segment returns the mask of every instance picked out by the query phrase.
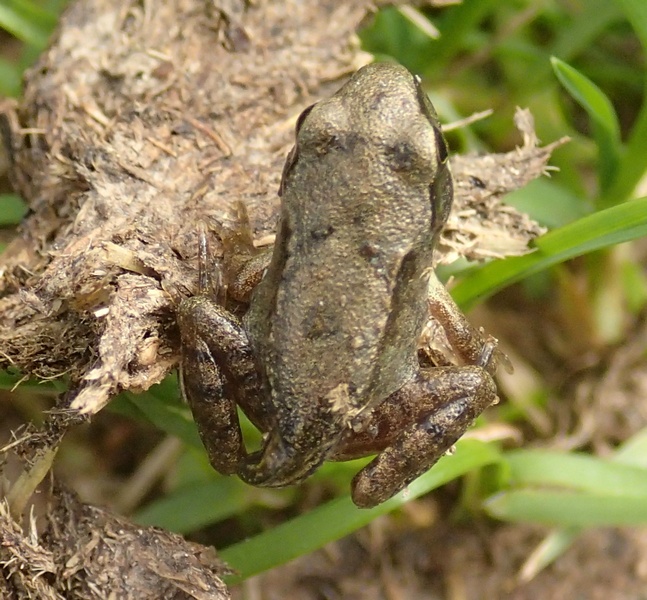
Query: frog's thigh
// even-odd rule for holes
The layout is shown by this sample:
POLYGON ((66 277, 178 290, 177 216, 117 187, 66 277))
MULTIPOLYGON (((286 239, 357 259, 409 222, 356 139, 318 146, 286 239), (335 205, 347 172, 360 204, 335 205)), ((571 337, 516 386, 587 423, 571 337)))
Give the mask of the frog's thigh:
POLYGON ((370 463, 355 476, 352 486, 352 498, 359 507, 371 507, 385 501, 427 470, 461 437, 476 417, 496 399, 496 387, 491 377, 483 368, 475 366, 438 368, 421 371, 419 375, 390 397, 375 410, 372 417, 378 430, 389 430, 399 426, 400 432, 391 445, 387 447, 370 463), (406 422, 396 423, 396 414, 406 415, 406 422), (389 423, 381 422, 383 414, 389 423))
POLYGON ((240 462, 246 455, 238 419, 235 399, 232 390, 235 383, 228 380, 223 367, 233 354, 244 352, 247 341, 245 332, 233 317, 219 305, 206 297, 197 296, 183 301, 179 306, 177 317, 182 339, 182 358, 180 372, 182 393, 191 409, 201 438, 213 467, 219 472, 225 474, 235 473, 240 462))

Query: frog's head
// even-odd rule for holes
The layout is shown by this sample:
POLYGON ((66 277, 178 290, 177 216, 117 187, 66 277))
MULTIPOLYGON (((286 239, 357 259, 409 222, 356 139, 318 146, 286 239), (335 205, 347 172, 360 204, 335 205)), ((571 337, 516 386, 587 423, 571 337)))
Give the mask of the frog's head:
POLYGON ((389 63, 373 63, 360 68, 336 94, 305 109, 297 119, 295 143, 284 165, 279 193, 287 206, 304 203, 303 198, 312 199, 311 190, 321 190, 318 197, 326 199, 326 205, 317 204, 318 215, 327 209, 338 215, 347 210, 350 223, 361 223, 366 233, 373 227, 381 232, 396 226, 403 235, 409 222, 417 233, 421 218, 428 222, 427 204, 420 200, 429 197, 431 208, 431 225, 434 244, 448 217, 452 206, 453 190, 447 145, 438 116, 419 78, 400 65, 389 63), (332 202, 337 196, 340 200, 339 204, 332 202), (359 216, 351 211, 360 211, 359 216))

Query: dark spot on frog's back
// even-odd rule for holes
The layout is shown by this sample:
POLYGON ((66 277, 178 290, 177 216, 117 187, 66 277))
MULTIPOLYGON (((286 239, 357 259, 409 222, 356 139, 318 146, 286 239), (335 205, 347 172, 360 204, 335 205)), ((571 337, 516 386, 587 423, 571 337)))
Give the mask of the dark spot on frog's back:
POLYGON ((339 330, 339 317, 338 312, 335 307, 323 305, 317 303, 308 309, 302 324, 303 328, 303 333, 306 339, 313 340, 334 336, 339 330))
POLYGON ((379 246, 373 243, 369 242, 363 242, 359 249, 359 253, 362 258, 365 258, 368 262, 372 262, 375 258, 379 256, 380 252, 379 246))
POLYGON ((365 227, 368 222, 379 214, 379 210, 372 202, 356 202, 353 208, 352 224, 356 227, 360 228, 365 227))
POLYGON ((370 109, 373 111, 377 111, 380 107, 380 105, 385 97, 389 97, 383 92, 376 92, 372 97, 372 101, 370 105, 370 109))
POLYGON ((394 171, 406 171, 411 169, 415 161, 416 153, 415 149, 407 142, 403 141, 392 146, 386 149, 385 153, 394 171))
POLYGON ((329 226, 324 226, 313 229, 310 231, 310 235, 313 240, 318 241, 324 240, 331 236, 334 233, 335 229, 332 225, 327 225, 329 226))
POLYGON ((357 133, 352 131, 339 131, 334 134, 327 135, 318 140, 316 146, 316 152, 319 156, 323 156, 332 152, 340 152, 350 154, 356 151, 357 148, 362 146, 365 142, 363 137, 357 133))

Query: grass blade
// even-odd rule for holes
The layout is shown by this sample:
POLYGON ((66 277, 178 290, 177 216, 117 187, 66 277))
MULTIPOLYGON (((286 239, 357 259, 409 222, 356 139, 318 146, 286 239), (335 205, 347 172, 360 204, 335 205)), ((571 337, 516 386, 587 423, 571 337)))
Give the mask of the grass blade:
POLYGON ((149 392, 134 394, 125 392, 110 402, 110 410, 131 417, 144 418, 159 429, 169 434, 174 435, 188 445, 196 448, 203 449, 197 430, 189 409, 174 400, 166 400, 149 392))
POLYGON ((525 489, 501 493, 488 500, 484 506, 488 513, 493 517, 512 522, 538 523, 546 525, 577 526, 581 527, 643 525, 647 525, 647 495, 637 496, 621 496, 599 493, 575 493, 555 491, 529 490, 525 489))
MULTIPOLYGON (((521 581, 531 581, 538 573, 564 553, 579 536, 585 528, 581 526, 571 526, 556 529, 550 532, 525 561, 519 575, 521 581)), ((616 462, 627 465, 631 465, 647 469, 647 427, 636 434, 621 446, 610 459, 611 462, 616 462)))
POLYGON ((27 211, 27 207, 23 200, 18 196, 14 194, 0 194, 0 227, 12 226, 20 223, 27 211))
POLYGON ((133 518, 138 524, 162 527, 178 533, 184 534, 225 519, 235 515, 246 509, 253 502, 254 494, 249 494, 249 487, 236 478, 232 477, 219 477, 214 480, 198 482, 182 488, 147 506, 135 514, 133 518))
POLYGON ((3 58, 0 58, 0 96, 11 97, 16 97, 19 95, 21 87, 21 69, 3 58))
POLYGON ((495 446, 474 440, 463 440, 458 442, 454 454, 443 457, 432 469, 412 483, 408 489, 373 509, 357 509, 348 496, 336 499, 288 522, 219 552, 220 557, 239 573, 229 580, 230 584, 240 581, 317 549, 330 542, 345 536, 367 524, 379 515, 386 514, 410 500, 428 492, 474 469, 497 462, 500 456, 495 446))
POLYGON ((605 190, 609 188, 615 177, 620 157, 621 146, 620 137, 620 127, 615 110, 611 102, 601 89, 586 77, 568 64, 555 57, 551 57, 551 64, 556 75, 562 85, 587 113, 592 122, 598 149, 598 169, 601 188, 605 190))
POLYGON ((639 38, 646 53, 647 51, 647 3, 643 0, 616 0, 615 4, 620 7, 627 17, 639 38))
POLYGON ((24 0, 14 0, 8 4, 0 5, 0 28, 4 29, 19 39, 29 44, 42 48, 46 45, 50 34, 56 23, 56 17, 36 6, 24 0))
POLYGON ((469 309, 479 301, 495 292, 532 274, 575 257, 600 249, 647 236, 647 197, 645 197, 600 211, 558 229, 554 230, 535 240, 536 251, 527 255, 493 262, 474 272, 458 283, 452 290, 452 296, 463 309, 469 309))
POLYGON ((647 498, 647 469, 610 460, 605 460, 584 454, 534 450, 519 450, 507 453, 505 457, 510 469, 511 481, 515 487, 532 487, 561 488, 567 491, 587 492, 612 496, 636 497, 647 498))
POLYGON ((647 469, 615 460, 604 460, 589 455, 551 451, 518 450, 507 453, 505 459, 510 475, 510 482, 517 488, 495 495, 486 501, 484 508, 491 516, 508 521, 531 522, 568 527, 640 525, 647 524, 647 469))

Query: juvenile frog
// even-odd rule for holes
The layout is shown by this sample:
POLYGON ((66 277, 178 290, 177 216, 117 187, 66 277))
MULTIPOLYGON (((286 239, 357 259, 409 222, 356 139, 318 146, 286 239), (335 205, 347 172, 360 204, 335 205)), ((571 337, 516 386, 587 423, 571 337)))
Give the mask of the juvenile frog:
MULTIPOLYGON (((205 292, 182 302, 177 311, 182 340, 182 387, 215 470, 235 474, 254 486, 282 487, 303 481, 326 460, 344 460, 369 454, 378 454, 352 481, 352 498, 359 507, 370 507, 385 501, 433 465, 497 397, 492 375, 496 369, 495 343, 483 340, 465 319, 433 274, 433 252, 452 205, 453 191, 447 148, 433 107, 414 76, 399 65, 380 63, 361 68, 335 95, 306 109, 297 120, 295 145, 289 155, 282 175, 280 220, 270 264, 253 257, 260 267, 239 269, 260 280, 261 269, 268 269, 252 293, 242 323, 205 292), (421 367, 417 351, 421 333, 429 314, 435 316, 464 366, 421 367), (236 411, 237 404, 264 435, 261 451, 248 454, 243 444, 236 411)), ((246 288, 233 281, 229 289, 246 288)))

